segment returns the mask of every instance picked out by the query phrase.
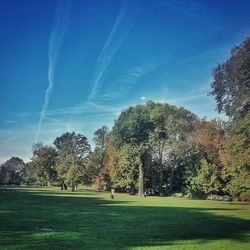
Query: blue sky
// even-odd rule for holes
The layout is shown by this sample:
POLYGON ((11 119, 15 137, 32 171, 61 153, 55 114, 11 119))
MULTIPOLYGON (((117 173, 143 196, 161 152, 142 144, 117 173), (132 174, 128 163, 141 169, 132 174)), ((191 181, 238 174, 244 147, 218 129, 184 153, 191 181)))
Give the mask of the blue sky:
POLYGON ((85 134, 91 144, 93 132, 104 124, 111 127, 121 111, 132 105, 152 100, 183 106, 200 116, 206 116, 210 118, 221 117, 216 111, 212 97, 207 96, 212 78, 211 71, 217 64, 225 61, 230 56, 230 49, 250 35, 250 0, 231 1, 157 0, 36 0, 1 0, 0 7, 1 44, 0 49, 0 105, 0 163, 14 155, 28 161, 31 156, 31 147, 36 141, 51 144, 56 137, 67 131, 74 131, 85 134))

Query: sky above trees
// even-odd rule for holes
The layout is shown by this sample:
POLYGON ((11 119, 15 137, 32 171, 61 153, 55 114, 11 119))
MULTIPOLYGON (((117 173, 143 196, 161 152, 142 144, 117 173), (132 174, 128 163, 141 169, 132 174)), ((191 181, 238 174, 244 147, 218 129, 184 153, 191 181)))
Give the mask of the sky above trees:
POLYGON ((67 131, 75 131, 86 135, 90 142, 94 131, 104 125, 112 127, 120 112, 129 106, 151 100, 169 103, 184 107, 200 116, 206 116, 210 118, 218 117, 213 98, 208 96, 212 79, 212 69, 219 63, 223 62, 229 57, 230 49, 250 35, 250 2, 246 0, 234 1, 211 1, 127 0, 121 1, 107 0, 103 1, 61 0, 57 1, 47 0, 2 0, 0 4, 0 23, 1 27, 0 66, 0 100, 1 104, 0 115, 0 162, 4 162, 13 155, 28 160, 31 155, 31 147, 34 142, 52 143, 54 138, 67 131))

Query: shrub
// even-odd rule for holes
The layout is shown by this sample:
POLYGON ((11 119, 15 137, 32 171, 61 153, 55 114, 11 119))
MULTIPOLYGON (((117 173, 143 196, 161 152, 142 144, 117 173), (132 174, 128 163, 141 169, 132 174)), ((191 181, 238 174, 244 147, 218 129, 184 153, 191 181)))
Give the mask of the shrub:
POLYGON ((246 192, 240 194, 240 201, 246 201, 250 202, 250 191, 246 191, 246 192))
POLYGON ((189 196, 193 199, 206 199, 206 194, 203 192, 199 190, 190 189, 188 190, 189 196))

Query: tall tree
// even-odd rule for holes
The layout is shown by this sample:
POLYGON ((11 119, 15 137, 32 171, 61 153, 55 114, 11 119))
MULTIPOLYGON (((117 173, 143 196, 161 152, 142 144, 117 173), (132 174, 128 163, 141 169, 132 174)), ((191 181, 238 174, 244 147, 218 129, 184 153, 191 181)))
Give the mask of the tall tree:
POLYGON ((160 103, 150 103, 150 115, 151 119, 154 124, 154 130, 150 134, 150 145, 152 156, 159 168, 160 179, 159 186, 159 192, 162 197, 166 190, 163 189, 163 185, 168 187, 168 192, 171 193, 173 189, 173 185, 175 173, 177 169, 183 162, 188 150, 187 143, 187 136, 193 129, 196 116, 183 108, 178 108, 172 105, 160 103), (164 167, 169 173, 168 183, 164 183, 164 167))
POLYGON ((250 36, 244 42, 232 49, 231 56, 225 63, 218 65, 215 69, 213 74, 214 78, 211 95, 215 97, 218 111, 226 114, 230 118, 225 142, 228 155, 227 161, 229 172, 229 182, 227 186, 229 192, 236 198, 238 198, 242 192, 250 192, 249 182, 250 172, 250 152, 249 154, 250 136, 249 128, 250 120, 250 36))
POLYGON ((109 187, 109 183, 106 183, 106 178, 105 177, 107 176, 105 172, 105 163, 107 159, 107 147, 109 130, 107 126, 102 126, 102 127, 98 129, 94 132, 94 136, 95 148, 92 154, 91 158, 93 162, 93 166, 96 170, 97 174, 96 175, 96 179, 98 187, 99 190, 111 188, 109 187))
POLYGON ((127 110, 122 112, 119 117, 116 121, 112 133, 113 142, 119 149, 126 145, 129 145, 137 149, 139 153, 139 186, 138 195, 142 197, 144 194, 144 185, 145 163, 146 157, 149 151, 149 135, 153 128, 154 124, 150 121, 149 110, 147 105, 136 105, 138 106, 128 108, 127 110))

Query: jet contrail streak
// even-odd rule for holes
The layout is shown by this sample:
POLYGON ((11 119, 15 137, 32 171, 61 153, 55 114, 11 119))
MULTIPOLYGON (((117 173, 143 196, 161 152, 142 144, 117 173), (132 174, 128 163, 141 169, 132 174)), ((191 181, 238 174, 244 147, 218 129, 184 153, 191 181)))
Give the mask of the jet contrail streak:
POLYGON ((126 18, 128 19, 126 23, 124 21, 124 25, 123 29, 119 29, 122 24, 125 17, 128 13, 128 9, 130 4, 130 0, 123 0, 120 7, 118 14, 116 18, 113 26, 110 32, 109 36, 102 49, 97 59, 97 66, 96 71, 94 76, 93 85, 91 92, 88 98, 88 101, 92 100, 96 95, 99 86, 101 82, 103 76, 105 72, 113 57, 119 48, 124 39, 126 38, 132 26, 132 18, 126 18))
POLYGON ((40 134, 43 120, 46 114, 54 86, 54 82, 56 66, 61 46, 65 35, 69 25, 70 13, 71 0, 66 0, 64 1, 58 1, 53 22, 49 39, 48 58, 48 86, 45 93, 45 97, 43 107, 40 116, 39 123, 36 136, 36 141, 38 141, 40 134))

